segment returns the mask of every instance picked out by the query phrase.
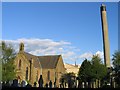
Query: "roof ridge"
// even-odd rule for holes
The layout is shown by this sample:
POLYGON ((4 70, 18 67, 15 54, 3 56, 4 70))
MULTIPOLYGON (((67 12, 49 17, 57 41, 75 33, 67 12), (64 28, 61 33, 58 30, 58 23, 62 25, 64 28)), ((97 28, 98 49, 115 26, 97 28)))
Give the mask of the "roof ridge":
POLYGON ((51 57, 58 56, 62 56, 60 55, 46 55, 42 56, 37 56, 38 58, 41 57, 51 57))

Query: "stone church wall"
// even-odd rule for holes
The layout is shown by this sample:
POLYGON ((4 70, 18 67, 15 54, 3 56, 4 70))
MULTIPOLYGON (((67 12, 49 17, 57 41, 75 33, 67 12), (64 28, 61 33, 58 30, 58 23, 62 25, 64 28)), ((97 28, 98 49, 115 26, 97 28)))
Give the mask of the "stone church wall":
POLYGON ((20 77, 19 81, 21 82, 21 80, 26 80, 26 67, 28 67, 28 81, 30 77, 30 66, 28 61, 23 54, 18 54, 16 57, 15 61, 16 69, 16 78, 20 77), (19 62, 21 59, 21 66, 19 68, 19 62))

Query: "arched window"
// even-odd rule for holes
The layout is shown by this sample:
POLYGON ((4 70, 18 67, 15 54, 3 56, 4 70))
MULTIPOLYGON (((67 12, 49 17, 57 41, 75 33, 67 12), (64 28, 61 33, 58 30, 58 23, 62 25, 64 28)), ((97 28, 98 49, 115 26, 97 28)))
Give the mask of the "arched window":
POLYGON ((50 72, 49 70, 47 76, 48 74, 48 82, 50 79, 50 72))
POLYGON ((19 66, 18 67, 20 71, 21 68, 21 58, 19 61, 19 66))
POLYGON ((26 67, 26 80, 28 80, 28 67, 26 67))

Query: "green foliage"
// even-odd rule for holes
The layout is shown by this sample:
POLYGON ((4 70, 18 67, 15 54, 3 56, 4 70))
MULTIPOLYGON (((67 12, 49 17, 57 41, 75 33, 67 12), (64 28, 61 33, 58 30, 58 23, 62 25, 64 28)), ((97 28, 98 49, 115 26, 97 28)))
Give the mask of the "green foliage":
POLYGON ((113 63, 113 65, 116 70, 120 70, 120 51, 115 51, 114 55, 113 53, 113 59, 112 57, 113 63))
POLYGON ((93 55, 93 56, 91 61, 93 65, 97 65, 102 64, 101 58, 97 55, 93 55))
POLYGON ((9 44, 7 45, 3 40, 2 42, 2 54, 0 58, 2 59, 2 64, 4 64, 8 62, 8 61, 12 59, 13 60, 14 59, 16 54, 11 44, 9 44))
POLYGON ((2 65, 2 80, 5 81, 13 80, 15 77, 15 72, 14 67, 15 67, 13 63, 13 60, 12 60, 8 62, 7 63, 2 65))
POLYGON ((91 69, 92 71, 91 66, 91 62, 86 59, 85 59, 82 64, 79 70, 78 74, 78 78, 82 81, 87 82, 85 81, 90 81, 92 77, 91 74, 92 76, 91 72, 92 74, 91 69))
POLYGON ((112 57, 113 62, 113 66, 115 71, 115 80, 117 83, 119 88, 120 84, 120 51, 115 51, 114 55, 113 53, 113 59, 112 57))
POLYGON ((96 56, 93 56, 91 61, 92 65, 92 73, 93 79, 100 79, 104 78, 107 74, 107 69, 104 64, 103 65, 101 59, 98 55, 94 55, 96 56))
POLYGON ((99 80, 103 78, 107 75, 107 69, 104 64, 102 64, 101 58, 97 55, 93 55, 91 62, 90 60, 89 62, 86 58, 81 65, 80 70, 79 68, 78 76, 81 81, 88 82, 93 81, 97 79, 99 79, 99 80))
POLYGON ((2 50, 2 54, 0 55, 0 59, 2 63, 2 71, 1 69, 2 73, 2 81, 6 81, 13 80, 15 77, 15 69, 14 71, 15 67, 14 64, 15 54, 16 56, 14 49, 13 49, 11 44, 7 45, 3 40, 2 42, 2 46, 1 44, 2 50))

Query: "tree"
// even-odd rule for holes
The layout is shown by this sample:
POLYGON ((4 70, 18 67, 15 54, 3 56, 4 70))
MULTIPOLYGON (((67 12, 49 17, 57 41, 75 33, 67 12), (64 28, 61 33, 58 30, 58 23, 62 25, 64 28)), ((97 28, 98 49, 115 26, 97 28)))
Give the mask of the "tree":
POLYGON ((120 51, 115 51, 114 55, 113 53, 113 59, 112 57, 113 63, 113 67, 115 68, 116 72, 119 70, 120 70, 120 51))
POLYGON ((119 87, 120 85, 120 51, 115 51, 114 55, 113 53, 113 59, 112 57, 113 62, 113 66, 115 71, 115 80, 117 83, 119 87))
POLYGON ((81 82, 85 82, 85 85, 87 81, 88 82, 88 86, 90 82, 91 82, 92 78, 92 74, 91 70, 92 72, 91 66, 91 62, 86 59, 85 59, 81 65, 81 66, 78 73, 78 77, 81 82))
MULTIPOLYGON (((100 81, 104 78, 106 77, 107 73, 107 67, 102 63, 101 58, 97 55, 93 55, 91 62, 92 64, 92 73, 93 81, 97 81, 96 80, 100 81)), ((98 82, 96 82, 97 86, 98 87, 99 87, 98 82)), ((99 81, 99 83, 100 83, 100 82, 99 81)))
POLYGON ((86 79, 90 76, 91 70, 91 62, 86 59, 85 59, 81 65, 81 66, 78 73, 79 75, 79 79, 80 77, 82 81, 89 81, 86 79))
POLYGON ((11 44, 6 44, 3 40, 2 43, 0 47, 1 49, 2 47, 2 53, 0 55, 0 59, 2 63, 2 81, 6 81, 13 80, 15 77, 15 70, 14 61, 16 53, 15 52, 11 44))
POLYGON ((100 79, 104 78, 107 74, 107 69, 104 64, 102 64, 101 58, 97 55, 93 55, 91 62, 92 64, 92 73, 95 79, 100 79))
POLYGON ((93 55, 91 62, 90 60, 89 62, 86 58, 81 65, 81 66, 78 73, 79 80, 81 80, 81 82, 88 82, 88 86, 90 87, 90 82, 93 82, 97 80, 101 80, 103 78, 107 75, 107 69, 104 64, 102 64, 101 58, 97 55, 93 55))

